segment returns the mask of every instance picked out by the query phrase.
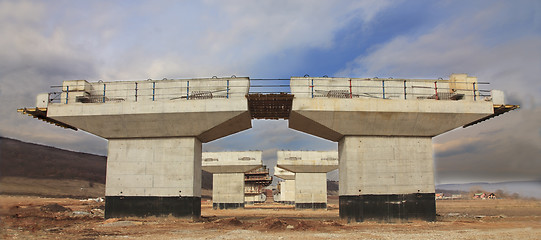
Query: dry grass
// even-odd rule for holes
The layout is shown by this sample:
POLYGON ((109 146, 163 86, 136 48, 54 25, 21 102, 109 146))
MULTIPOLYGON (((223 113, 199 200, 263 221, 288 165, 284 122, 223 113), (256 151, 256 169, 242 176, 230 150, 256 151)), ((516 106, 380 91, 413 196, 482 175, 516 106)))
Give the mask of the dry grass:
POLYGON ((4 177, 0 179, 0 193, 6 195, 22 195, 60 197, 74 197, 78 198, 99 197, 103 197, 105 192, 105 185, 100 183, 93 183, 88 181, 80 180, 50 179, 41 179, 18 177, 4 177))

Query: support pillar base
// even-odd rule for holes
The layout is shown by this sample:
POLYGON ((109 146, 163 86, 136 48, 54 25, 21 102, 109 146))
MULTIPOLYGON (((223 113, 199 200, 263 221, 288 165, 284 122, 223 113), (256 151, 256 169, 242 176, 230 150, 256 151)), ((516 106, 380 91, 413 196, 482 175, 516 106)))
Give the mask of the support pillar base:
POLYGON ((327 207, 327 203, 295 203, 295 209, 326 209, 327 207))
POLYGON ((198 219, 201 215, 201 197, 167 197, 145 196, 105 196, 105 218, 136 217, 161 216, 166 216, 171 215, 175 217, 198 219))
POLYGON ((244 208, 245 203, 213 203, 213 209, 231 209, 244 208))
POLYGON ((348 222, 353 221, 360 222, 368 220, 383 221, 387 222, 402 221, 410 219, 419 219, 427 221, 435 221, 436 214, 435 197, 435 193, 414 193, 410 194, 396 194, 374 195, 346 196, 339 196, 339 212, 340 218, 349 220, 348 222))

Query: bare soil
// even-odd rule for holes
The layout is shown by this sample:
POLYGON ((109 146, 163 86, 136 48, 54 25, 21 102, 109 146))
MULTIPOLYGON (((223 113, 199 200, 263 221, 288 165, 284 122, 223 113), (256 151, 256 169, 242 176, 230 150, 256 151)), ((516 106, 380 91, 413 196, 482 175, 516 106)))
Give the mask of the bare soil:
POLYGON ((498 239, 541 239, 541 201, 525 200, 481 200, 437 201, 437 222, 411 221, 400 223, 380 223, 376 222, 348 223, 338 218, 338 208, 333 198, 329 200, 329 210, 296 210, 290 206, 273 203, 249 206, 244 209, 232 210, 213 210, 211 201, 202 201, 202 218, 197 220, 181 219, 170 217, 163 217, 108 219, 103 218, 104 203, 91 200, 81 200, 65 198, 48 198, 0 195, 0 239, 115 239, 119 238, 134 239, 339 239, 479 239, 483 238, 498 239))

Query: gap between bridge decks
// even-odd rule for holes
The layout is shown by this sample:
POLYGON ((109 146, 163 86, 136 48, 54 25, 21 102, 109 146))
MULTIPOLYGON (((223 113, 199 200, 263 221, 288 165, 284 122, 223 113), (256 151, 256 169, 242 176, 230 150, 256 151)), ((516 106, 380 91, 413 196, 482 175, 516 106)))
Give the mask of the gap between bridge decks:
POLYGON ((248 99, 248 106, 252 119, 288 119, 292 108, 292 103, 294 96, 293 94, 284 93, 274 94, 268 94, 255 93, 251 94, 246 94, 246 98, 248 99))

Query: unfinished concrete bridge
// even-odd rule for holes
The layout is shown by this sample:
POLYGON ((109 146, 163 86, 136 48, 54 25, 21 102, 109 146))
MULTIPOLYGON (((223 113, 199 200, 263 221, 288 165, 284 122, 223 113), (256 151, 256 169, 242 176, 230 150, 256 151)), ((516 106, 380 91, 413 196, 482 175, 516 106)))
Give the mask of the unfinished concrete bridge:
POLYGON ((462 126, 468 126, 517 108, 515 105, 506 105, 502 91, 486 91, 478 87, 483 83, 465 74, 452 74, 449 79, 404 79, 300 77, 277 81, 286 91, 269 90, 271 79, 250 79, 246 77, 147 80, 139 81, 89 82, 85 80, 64 81, 57 94, 38 94, 36 107, 19 109, 23 113, 66 128, 83 130, 109 140, 107 165, 105 218, 127 216, 172 215, 180 217, 200 217, 201 203, 201 174, 202 144, 250 128, 252 119, 288 119, 290 128, 333 141, 338 142, 340 217, 358 221, 369 219, 401 219, 416 218, 431 221, 435 219, 435 197, 432 137, 462 126))

